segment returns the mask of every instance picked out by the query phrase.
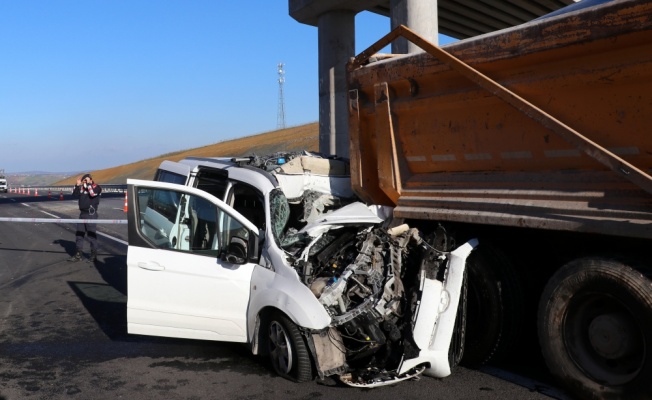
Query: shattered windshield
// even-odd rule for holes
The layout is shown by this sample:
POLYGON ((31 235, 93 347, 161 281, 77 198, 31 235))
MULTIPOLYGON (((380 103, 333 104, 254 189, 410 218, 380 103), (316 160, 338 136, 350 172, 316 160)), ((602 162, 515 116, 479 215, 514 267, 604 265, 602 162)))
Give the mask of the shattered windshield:
POLYGON ((290 217, 290 209, 288 201, 284 193, 279 189, 274 189, 270 194, 270 215, 274 239, 279 247, 281 246, 282 240, 286 226, 290 217))

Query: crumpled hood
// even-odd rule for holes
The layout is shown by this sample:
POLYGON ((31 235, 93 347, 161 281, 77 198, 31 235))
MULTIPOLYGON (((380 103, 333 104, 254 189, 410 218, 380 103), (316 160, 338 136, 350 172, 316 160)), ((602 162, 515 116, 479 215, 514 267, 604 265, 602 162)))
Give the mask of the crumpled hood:
POLYGON ((352 224, 359 225, 370 225, 382 223, 384 219, 378 216, 379 215, 361 202, 354 202, 330 213, 323 215, 314 222, 307 225, 299 231, 302 233, 307 233, 311 236, 314 236, 314 233, 329 229, 335 226, 348 225, 352 224))

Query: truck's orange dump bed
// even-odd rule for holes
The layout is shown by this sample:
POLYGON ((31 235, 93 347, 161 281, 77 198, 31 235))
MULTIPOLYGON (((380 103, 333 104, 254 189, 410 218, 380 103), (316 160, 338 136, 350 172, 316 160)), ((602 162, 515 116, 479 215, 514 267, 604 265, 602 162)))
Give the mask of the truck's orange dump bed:
POLYGON ((351 164, 354 191, 366 201, 397 206, 394 212, 401 217, 582 231, 652 238, 652 85, 652 1, 615 1, 448 45, 442 49, 462 62, 453 65, 435 52, 406 55, 365 64, 365 53, 349 65, 351 164))

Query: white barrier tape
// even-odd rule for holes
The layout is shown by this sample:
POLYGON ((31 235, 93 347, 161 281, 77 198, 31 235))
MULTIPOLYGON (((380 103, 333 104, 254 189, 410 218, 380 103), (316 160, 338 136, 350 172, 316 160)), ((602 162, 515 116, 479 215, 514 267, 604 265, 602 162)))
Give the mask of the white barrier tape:
POLYGON ((0 222, 23 222, 46 223, 84 223, 107 224, 127 224, 127 220, 121 220, 99 219, 64 219, 42 218, 14 218, 0 217, 0 222))

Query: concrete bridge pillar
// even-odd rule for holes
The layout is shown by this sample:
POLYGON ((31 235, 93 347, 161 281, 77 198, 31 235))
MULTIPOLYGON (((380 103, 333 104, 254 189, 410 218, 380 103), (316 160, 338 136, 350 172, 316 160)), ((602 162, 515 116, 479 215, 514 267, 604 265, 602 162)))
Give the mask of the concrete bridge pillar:
MULTIPOLYGON (((401 25, 406 26, 434 44, 438 44, 438 21, 437 0, 390 0, 390 8, 391 30, 401 25)), ((403 38, 399 38, 392 43, 391 47, 392 53, 397 54, 415 53, 422 50, 412 43, 403 38)))
MULTIPOLYGON (((326 155, 334 155, 349 158, 348 99, 346 81, 346 64, 355 54, 355 16, 360 10, 343 0, 290 0, 290 10, 303 16, 303 20, 318 25, 318 39, 319 67, 318 71, 319 87, 319 151, 326 155)), ((392 29, 400 24, 404 24, 434 43, 438 41, 437 0, 390 0, 390 17, 392 29)), ((403 39, 398 39, 392 46, 392 53, 405 53, 419 51, 419 48, 403 39)), ((371 4, 377 1, 367 1, 371 4)))
POLYGON ((319 84, 319 151, 326 155, 334 155, 349 158, 348 108, 347 99, 346 64, 351 57, 355 56, 355 11, 336 10, 326 12, 318 17, 318 40, 319 64, 318 68, 319 84))

